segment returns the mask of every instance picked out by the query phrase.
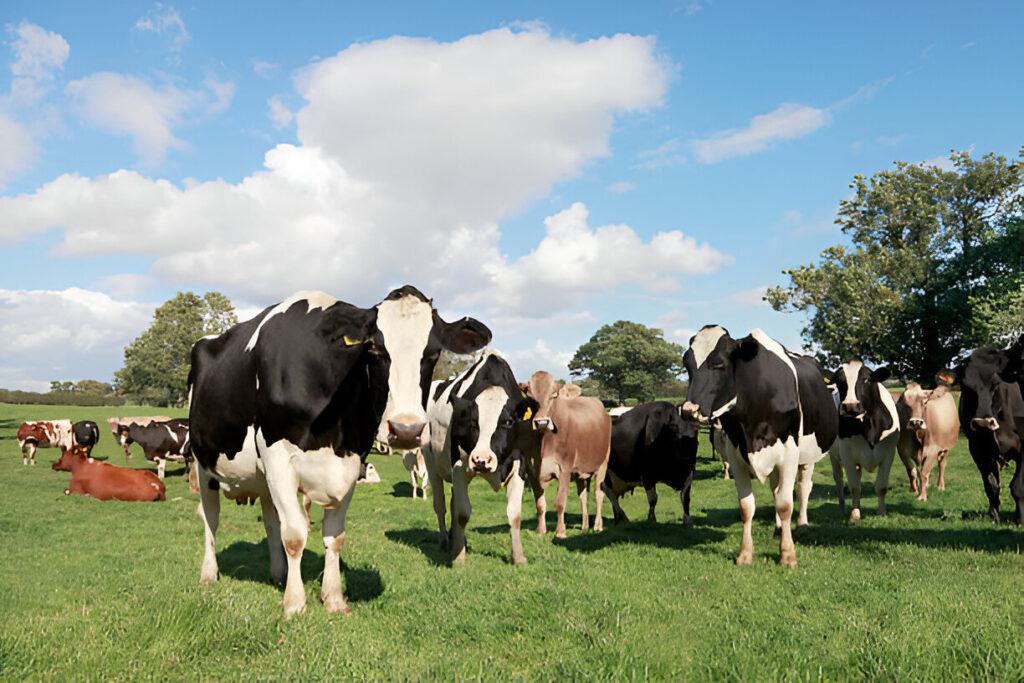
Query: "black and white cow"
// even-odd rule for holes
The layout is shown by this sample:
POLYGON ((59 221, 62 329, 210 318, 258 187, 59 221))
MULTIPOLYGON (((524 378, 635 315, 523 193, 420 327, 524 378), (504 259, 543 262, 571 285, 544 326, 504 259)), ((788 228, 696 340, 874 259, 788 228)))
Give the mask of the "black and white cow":
POLYGON ((527 473, 526 457, 539 458, 539 441, 535 440, 538 452, 524 454, 514 446, 517 430, 534 431, 529 419, 538 407, 536 401, 524 395, 507 363, 495 352, 489 351, 456 377, 435 384, 428 409, 429 440, 422 450, 438 522, 440 549, 448 551, 453 563, 466 561, 466 529, 471 513, 468 484, 475 477, 483 478, 496 492, 505 484, 513 564, 526 564, 520 533, 522 499, 527 473), (446 504, 444 482, 451 482, 451 530, 447 531, 445 517, 446 504))
POLYGON ((1006 350, 987 346, 977 349, 956 369, 955 378, 961 389, 959 412, 961 429, 967 438, 970 452, 980 472, 989 502, 989 515, 995 523, 999 523, 1000 469, 1011 461, 1015 463, 1015 472, 1010 484, 1010 492, 1016 503, 1013 523, 1024 526, 1024 463, 1022 459, 1022 443, 1024 434, 1024 335, 1006 350))
POLYGON ((787 350, 760 330, 754 330, 746 337, 735 341, 722 326, 704 326, 692 339, 683 359, 690 381, 687 398, 682 408, 683 415, 696 421, 717 423, 714 431, 717 449, 727 455, 735 482, 743 527, 741 547, 735 563, 743 565, 753 564, 752 521, 755 507, 751 476, 763 482, 768 478, 774 495, 777 520, 781 527, 779 564, 796 567, 796 557, 790 522, 793 509, 793 491, 801 456, 800 440, 803 426, 797 371, 787 350))
POLYGON ((690 512, 690 494, 695 468, 698 445, 698 427, 693 421, 684 420, 676 406, 663 400, 639 405, 613 419, 608 474, 602 487, 612 504, 615 522, 629 521, 617 499, 637 486, 644 486, 649 504, 648 521, 656 521, 655 508, 657 501, 656 483, 663 483, 679 491, 684 514, 683 522, 685 527, 692 527, 690 512))
POLYGON ((887 366, 871 371, 858 359, 844 364, 829 374, 828 379, 835 383, 840 401, 839 416, 838 448, 829 455, 841 511, 846 511, 843 475, 844 469, 849 482, 852 501, 850 519, 855 522, 861 518, 860 500, 862 471, 876 472, 875 487, 878 497, 878 515, 885 515, 885 499, 890 471, 899 439, 899 418, 895 401, 890 393, 882 384, 891 375, 887 366))
POLYGON ((260 498, 268 542, 271 580, 286 584, 283 603, 285 617, 306 609, 299 563, 309 534, 297 493, 302 492, 325 509, 323 524, 325 559, 321 598, 328 612, 349 612, 341 585, 339 553, 344 539, 345 516, 363 460, 377 438, 396 447, 420 447, 426 422, 425 405, 430 379, 441 349, 467 354, 486 346, 492 335, 485 325, 469 317, 450 324, 440 318, 429 299, 412 286, 393 290, 380 304, 365 310, 318 292, 300 292, 218 336, 206 338, 194 344, 189 382, 192 451, 197 461, 206 540, 200 582, 216 581, 219 572, 214 549, 220 502, 217 488, 234 500, 260 498))
POLYGON ((812 486, 812 479, 815 463, 829 454, 838 434, 837 396, 831 389, 826 381, 822 368, 813 357, 787 352, 796 370, 798 378, 798 388, 803 421, 803 426, 800 441, 800 455, 796 485, 796 490, 800 505, 797 527, 808 526, 807 508, 812 486))
POLYGON ((164 479, 167 459, 185 461, 189 456, 189 421, 186 417, 159 422, 154 421, 148 424, 118 424, 118 441, 127 450, 132 443, 137 443, 143 450, 146 459, 157 463, 159 479, 164 479))

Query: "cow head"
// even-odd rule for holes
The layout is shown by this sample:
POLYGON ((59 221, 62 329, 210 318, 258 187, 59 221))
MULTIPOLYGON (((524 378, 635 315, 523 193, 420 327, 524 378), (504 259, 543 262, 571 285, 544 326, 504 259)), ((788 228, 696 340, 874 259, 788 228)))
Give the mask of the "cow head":
MULTIPOLYGON (((525 385, 525 394, 536 402, 537 407, 532 419, 534 429, 547 430, 557 434, 558 428, 551 414, 551 409, 554 402, 560 395, 565 385, 556 381, 550 372, 542 371, 536 371, 525 385)), ((570 391, 571 394, 579 395, 577 385, 568 385, 576 388, 576 391, 570 391)), ((570 398, 567 394, 564 398, 570 398)))
POLYGON ((130 445, 135 442, 134 441, 130 434, 131 430, 131 425, 127 424, 118 424, 116 432, 118 443, 122 445, 127 453, 130 445))
POLYGON ((1002 350, 992 347, 982 347, 974 351, 955 371, 956 379, 961 388, 960 417, 964 430, 997 432, 1004 424, 1012 431, 1015 417, 1021 420, 1021 385, 1024 381, 1022 369, 1022 349, 1024 345, 1024 336, 1008 349, 1002 350))
POLYGON ((51 469, 57 471, 72 471, 73 465, 76 461, 84 461, 88 456, 88 451, 83 447, 76 444, 69 449, 63 449, 61 457, 51 465, 51 469))
POLYGON ((516 435, 513 431, 522 422, 529 420, 538 406, 535 400, 523 396, 517 391, 511 394, 503 386, 489 386, 472 399, 457 397, 451 399, 453 410, 450 426, 450 432, 453 456, 466 457, 471 470, 480 473, 497 473, 501 479, 505 479, 510 471, 516 450, 513 445, 516 441, 516 435))
POLYGON ((907 416, 905 423, 906 428, 915 431, 920 442, 924 442, 924 433, 928 427, 926 420, 926 406, 933 392, 923 389, 918 383, 910 382, 903 393, 901 399, 906 408, 907 416))
POLYGON ((684 365, 690 381, 686 400, 679 410, 683 418, 697 422, 709 422, 728 410, 736 401, 736 392, 732 365, 735 354, 740 351, 740 344, 730 336, 726 329, 717 325, 707 325, 690 339, 689 347, 684 354, 684 365))
POLYGON ((838 392, 840 402, 839 411, 842 416, 854 418, 862 418, 865 413, 865 402, 870 401, 868 392, 874 392, 873 396, 883 389, 878 385, 889 378, 891 373, 889 367, 881 367, 872 371, 866 367, 862 361, 852 359, 827 375, 827 379, 834 384, 838 392))
POLYGON ((373 346, 382 364, 382 377, 386 375, 388 392, 386 404, 377 435, 379 441, 397 448, 413 448, 421 446, 426 439, 424 432, 426 421, 425 409, 432 373, 443 348, 457 354, 468 354, 480 349, 490 342, 491 332, 484 324, 468 316, 451 324, 440 318, 431 301, 415 288, 409 285, 392 291, 376 308, 376 332, 373 346))

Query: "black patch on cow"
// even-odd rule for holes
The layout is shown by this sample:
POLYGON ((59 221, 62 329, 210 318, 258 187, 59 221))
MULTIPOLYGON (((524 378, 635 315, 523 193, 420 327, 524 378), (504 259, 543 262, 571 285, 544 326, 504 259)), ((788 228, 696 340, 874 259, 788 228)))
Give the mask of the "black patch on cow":
POLYGON ((838 434, 838 415, 831 391, 825 381, 823 369, 814 358, 789 352, 789 357, 797 371, 798 387, 803 418, 803 435, 814 435, 819 449, 824 453, 831 448, 838 434))

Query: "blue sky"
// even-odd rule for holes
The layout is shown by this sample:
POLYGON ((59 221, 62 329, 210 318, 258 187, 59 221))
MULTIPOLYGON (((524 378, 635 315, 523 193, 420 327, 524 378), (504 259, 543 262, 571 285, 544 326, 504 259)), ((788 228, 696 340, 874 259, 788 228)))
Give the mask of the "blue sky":
POLYGON ((391 287, 411 282, 430 295, 446 318, 469 314, 485 321, 519 376, 544 368, 564 377, 571 353, 602 325, 622 318, 665 329, 666 338, 682 343, 705 323, 720 323, 740 335, 758 326, 791 348, 801 348, 801 316, 776 313, 759 300, 765 287, 787 282, 781 270, 815 261, 823 248, 844 241, 832 221, 853 177, 890 168, 894 160, 945 164, 951 149, 1015 156, 1023 143, 1024 77, 1018 40, 1024 5, 1008 2, 735 3, 719 1, 634 3, 245 3, 144 3, 5 2, 0 8, 0 150, 0 370, 0 387, 46 390, 51 380, 112 379, 128 343, 150 325, 153 309, 180 290, 222 290, 245 317, 299 289, 320 289, 359 305, 374 305, 391 287))

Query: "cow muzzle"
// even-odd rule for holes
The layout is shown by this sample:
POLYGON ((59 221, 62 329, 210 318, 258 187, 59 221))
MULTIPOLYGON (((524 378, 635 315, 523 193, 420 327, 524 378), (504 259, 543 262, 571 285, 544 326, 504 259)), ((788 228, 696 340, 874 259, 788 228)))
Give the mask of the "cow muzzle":
POLYGON ((863 405, 858 401, 854 402, 845 402, 841 404, 841 413, 846 416, 851 417, 858 417, 864 412, 863 405))
POLYGON ((999 429, 999 424, 995 417, 985 417, 973 419, 971 423, 974 429, 996 431, 999 429))
POLYGON ((421 439, 426 423, 424 422, 405 422, 397 419, 387 421, 388 432, 386 440, 388 445, 397 448, 411 449, 421 446, 421 439))
POLYGON ((679 408, 681 417, 694 423, 707 422, 708 418, 702 417, 700 413, 700 405, 687 401, 679 408))
POLYGON ((557 429, 553 421, 550 417, 539 417, 533 419, 533 429, 539 431, 550 431, 553 433, 557 433, 557 429))
POLYGON ((490 473, 496 471, 498 462, 496 457, 492 453, 476 454, 470 454, 469 463, 472 470, 479 473, 490 473))
POLYGON ((926 430, 927 428, 926 422, 922 419, 918 418, 912 418, 908 420, 907 425, 909 429, 916 430, 926 430))

